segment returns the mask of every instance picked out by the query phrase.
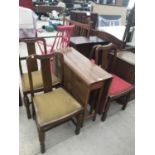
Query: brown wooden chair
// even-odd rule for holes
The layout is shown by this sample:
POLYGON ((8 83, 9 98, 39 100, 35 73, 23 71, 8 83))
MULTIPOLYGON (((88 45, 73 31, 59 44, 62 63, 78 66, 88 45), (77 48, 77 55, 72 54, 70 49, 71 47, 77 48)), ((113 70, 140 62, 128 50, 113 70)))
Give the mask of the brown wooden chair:
POLYGON ((64 18, 63 22, 64 20, 64 25, 75 25, 74 30, 73 28, 72 36, 84 36, 89 37, 90 35, 91 28, 91 24, 86 24, 75 21, 65 18, 64 18))
POLYGON ((79 134, 81 126, 82 126, 84 116, 84 109, 82 105, 70 94, 64 89, 63 84, 63 68, 64 63, 63 54, 58 52, 55 52, 55 53, 47 55, 33 55, 27 58, 27 64, 30 83, 31 91, 31 95, 33 104, 33 108, 34 116, 36 123, 39 135, 39 137, 41 148, 41 152, 44 153, 45 151, 45 132, 56 126, 61 124, 74 118, 76 118, 76 129, 74 133, 79 134), (40 94, 34 94, 35 92, 34 88, 34 84, 32 80, 33 73, 33 69, 31 65, 32 60, 33 61, 39 61, 41 68, 43 84, 43 88, 44 92, 40 94), (54 71, 58 76, 59 74, 59 80, 61 81, 61 85, 62 87, 55 89, 52 88, 52 78, 51 73, 52 75, 54 71))
POLYGON ((123 97, 125 98, 124 101, 122 108, 123 111, 126 108, 130 95, 131 92, 133 91, 134 87, 132 84, 126 81, 117 75, 115 73, 114 68, 116 60, 117 53, 118 49, 117 46, 111 43, 107 45, 98 45, 94 46, 94 47, 91 52, 91 57, 95 56, 94 57, 94 62, 99 65, 104 69, 112 73, 113 77, 108 93, 108 95, 106 103, 103 104, 102 111, 102 121, 104 121, 106 119, 107 113, 109 109, 111 101, 118 99, 119 97, 123 97), (110 53, 114 55, 110 63, 109 61, 109 55, 110 53))
MULTIPOLYGON (((31 118, 31 114, 30 107, 31 102, 29 101, 28 94, 30 94, 30 85, 27 71, 23 72, 23 68, 24 66, 22 65, 23 61, 27 62, 26 61, 27 56, 23 57, 19 56, 19 62, 20 72, 22 85, 22 89, 24 100, 23 98, 25 105, 28 119, 29 118, 31 118)), ((36 60, 32 60, 31 64, 33 72, 33 80, 34 88, 35 92, 39 92, 43 90, 43 85, 42 81, 41 72, 38 68, 37 62, 36 60)), ((35 43, 39 41, 43 43, 44 47, 45 53, 47 53, 46 48, 46 43, 44 39, 39 38, 35 38, 33 39, 20 39, 19 43, 26 43, 27 47, 27 55, 36 54, 35 43)), ((52 79, 53 81, 53 86, 58 86, 59 84, 59 82, 55 75, 54 74, 52 79)))

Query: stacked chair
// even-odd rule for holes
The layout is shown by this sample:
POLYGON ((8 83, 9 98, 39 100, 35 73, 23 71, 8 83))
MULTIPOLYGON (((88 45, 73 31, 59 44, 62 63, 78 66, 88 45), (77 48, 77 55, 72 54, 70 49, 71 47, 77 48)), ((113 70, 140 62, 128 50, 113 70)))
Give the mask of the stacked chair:
MULTIPOLYGON (((23 67, 22 62, 23 64, 24 60, 25 62, 27 57, 23 57, 19 56, 19 63, 21 79, 22 86, 23 98, 26 109, 28 119, 29 118, 31 118, 31 112, 30 108, 31 102, 29 99, 28 95, 30 94, 30 85, 29 81, 28 72, 23 72, 23 67)), ((39 92, 43 90, 43 84, 42 80, 41 71, 38 69, 37 62, 36 60, 32 60, 31 63, 32 69, 33 71, 32 76, 34 88, 33 88, 35 92, 39 92)), ((34 54, 36 54, 35 43, 40 42, 42 42, 44 48, 45 54, 47 53, 46 48, 46 44, 44 39, 22 39, 21 38, 20 43, 25 43, 27 47, 27 54, 28 56, 34 54)), ((59 85, 59 81, 53 73, 52 84, 55 88, 56 87, 59 85)))

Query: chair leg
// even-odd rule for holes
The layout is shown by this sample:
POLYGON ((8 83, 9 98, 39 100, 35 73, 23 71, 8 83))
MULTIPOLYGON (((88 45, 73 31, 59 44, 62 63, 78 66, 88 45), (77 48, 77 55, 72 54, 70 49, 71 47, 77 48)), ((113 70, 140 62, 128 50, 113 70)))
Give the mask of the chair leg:
POLYGON ((84 123, 85 117, 84 111, 82 114, 81 127, 82 128, 84 123))
POLYGON ((75 133, 77 136, 80 132, 80 129, 83 123, 82 122, 83 114, 81 112, 77 117, 77 123, 75 133))
POLYGON ((38 130, 39 134, 39 138, 40 144, 41 153, 45 153, 45 132, 41 130, 38 130))
POLYGON ((33 119, 35 119, 35 115, 36 115, 33 102, 32 100, 32 115, 33 119))
POLYGON ((108 101, 107 101, 105 109, 103 113, 102 114, 101 120, 104 121, 106 120, 107 114, 108 111, 110 106, 110 102, 108 98, 108 101))
POLYGON ((130 96, 131 93, 128 93, 125 98, 124 105, 123 103, 122 110, 125 110, 127 106, 130 96))
POLYGON ((30 107, 30 103, 27 95, 25 93, 24 95, 24 101, 26 109, 28 119, 32 118, 31 117, 30 107))

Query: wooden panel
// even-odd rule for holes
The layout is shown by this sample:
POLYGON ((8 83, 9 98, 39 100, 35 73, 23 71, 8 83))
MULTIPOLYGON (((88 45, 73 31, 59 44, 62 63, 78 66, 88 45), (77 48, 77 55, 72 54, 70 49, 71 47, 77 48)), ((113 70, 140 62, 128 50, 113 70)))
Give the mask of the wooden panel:
POLYGON ((89 90, 89 89, 83 81, 76 75, 74 71, 70 69, 67 65, 64 65, 64 86, 77 100, 81 103, 86 106, 86 105, 88 101, 87 101, 89 90))

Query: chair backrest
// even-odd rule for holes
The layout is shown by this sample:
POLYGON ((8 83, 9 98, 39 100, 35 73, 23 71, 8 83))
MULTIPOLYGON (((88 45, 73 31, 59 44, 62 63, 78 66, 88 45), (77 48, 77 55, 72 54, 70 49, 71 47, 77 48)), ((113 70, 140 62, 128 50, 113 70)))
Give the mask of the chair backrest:
MULTIPOLYGON (((39 41, 43 43, 43 45, 45 53, 47 53, 46 47, 46 43, 45 39, 41 38, 29 38, 31 39, 25 38, 27 39, 20 39, 19 42, 22 43, 26 43, 27 49, 27 54, 28 56, 34 54, 36 54, 35 42, 36 43, 39 41)), ((26 57, 21 57, 19 52, 19 61, 20 73, 23 74, 22 65, 21 61, 27 60, 25 59, 28 57, 24 56, 26 57)), ((32 60, 31 63, 32 72, 33 71, 37 71, 38 69, 37 62, 36 60, 32 60)))
POLYGON ((89 37, 91 28, 91 24, 85 24, 75 21, 65 18, 64 19, 64 25, 71 25, 71 24, 75 25, 72 35, 73 36, 84 36, 89 37))
POLYGON ((121 47, 122 49, 124 45, 123 41, 120 40, 114 36, 104 31, 100 31, 92 29, 91 32, 91 34, 96 36, 102 39, 112 43, 116 45, 117 47, 121 49, 121 47))
POLYGON ((95 29, 97 25, 97 21, 98 15, 97 13, 91 13, 90 18, 90 19, 92 22, 92 28, 95 29))
MULTIPOLYGON (((64 48, 68 47, 70 42, 70 38, 74 27, 74 25, 68 25, 66 26, 57 26, 57 31, 54 41, 52 45, 49 45, 50 49, 47 53, 48 54, 54 53, 53 52, 53 50, 57 49, 64 48)), ((38 41, 38 45, 40 49, 42 54, 46 54, 42 48, 42 47, 38 41)))
POLYGON ((71 25, 67 26, 57 26, 57 32, 54 42, 50 51, 51 54, 53 50, 56 49, 65 48, 69 46, 70 40, 71 35, 74 27, 74 25, 71 25))
POLYGON ((63 65, 64 61, 63 54, 58 52, 54 52, 54 53, 46 55, 32 55, 27 58, 27 63, 28 73, 30 84, 31 95, 34 96, 34 91, 33 86, 32 75, 33 69, 31 65, 31 62, 34 60, 38 62, 38 66, 40 66, 40 68, 42 75, 43 85, 43 89, 44 93, 46 93, 50 91, 52 91, 52 74, 53 74, 58 78, 59 78, 61 84, 63 85, 63 65))
POLYGON ((117 46, 111 43, 107 44, 109 45, 95 45, 92 49, 90 58, 92 58, 90 59, 94 58, 96 64, 100 66, 104 69, 110 72, 113 72, 113 67, 114 69, 117 53, 117 48, 118 50, 117 46), (109 59, 109 57, 110 51, 114 56, 112 60, 109 59))

